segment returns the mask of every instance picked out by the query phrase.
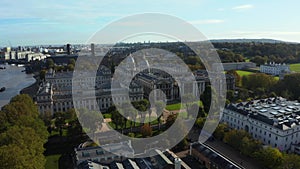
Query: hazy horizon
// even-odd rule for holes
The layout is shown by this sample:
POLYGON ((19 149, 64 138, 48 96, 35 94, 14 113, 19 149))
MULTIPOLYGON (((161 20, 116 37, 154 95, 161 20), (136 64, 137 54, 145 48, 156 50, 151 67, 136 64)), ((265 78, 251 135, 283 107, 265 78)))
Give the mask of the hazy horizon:
POLYGON ((128 1, 106 0, 68 1, 39 1, 31 0, 18 2, 7 0, 2 0, 0 3, 1 14, 0 15, 0 46, 40 45, 63 44, 84 44, 93 34, 112 22, 128 16, 140 13, 159 13, 171 15, 179 18, 191 24, 198 29, 208 39, 273 39, 290 42, 300 42, 300 35, 298 19, 300 12, 298 8, 300 1, 292 0, 287 3, 285 1, 275 0, 271 2, 266 0, 240 1, 225 1, 221 2, 217 0, 193 0, 189 1, 171 0, 161 1, 157 0, 151 1, 140 1, 136 0, 128 1))

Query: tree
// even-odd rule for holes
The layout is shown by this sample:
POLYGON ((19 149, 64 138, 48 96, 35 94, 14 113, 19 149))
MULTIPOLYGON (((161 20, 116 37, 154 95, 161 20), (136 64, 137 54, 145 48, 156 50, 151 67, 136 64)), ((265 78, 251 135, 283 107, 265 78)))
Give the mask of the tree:
POLYGON ((268 91, 273 87, 275 86, 277 82, 275 78, 273 76, 264 74, 262 73, 255 73, 257 74, 252 74, 247 76, 243 76, 242 82, 243 86, 244 87, 250 90, 257 90, 255 89, 260 88, 266 91, 268 91), (260 83, 257 83, 258 82, 260 83))
POLYGON ((172 114, 168 116, 166 122, 166 129, 167 129, 172 126, 176 119, 177 118, 177 114, 172 114))
POLYGON ((235 99, 234 92, 233 90, 227 90, 226 98, 231 102, 234 102, 235 99))
POLYGON ((65 114, 62 112, 56 112, 54 115, 55 121, 55 126, 59 129, 59 133, 61 137, 62 135, 62 130, 66 123, 65 114))
POLYGON ((205 123, 205 118, 201 117, 197 118, 197 119, 195 123, 198 128, 202 129, 205 123))
POLYGON ((139 122, 143 123, 145 122, 146 114, 148 109, 150 105, 149 101, 145 99, 142 100, 137 102, 134 102, 132 103, 135 108, 139 111, 139 114, 141 118, 141 121, 139 122))
POLYGON ((53 68, 54 68, 54 61, 51 59, 47 59, 46 61, 46 65, 48 69, 53 68))
POLYGON ((300 96, 300 86, 299 88, 300 80, 300 73, 293 73, 295 74, 286 75, 283 80, 279 81, 280 82, 276 85, 274 90, 280 95, 286 97, 286 98, 295 100, 299 98, 300 96))
POLYGON ((201 94, 200 98, 202 102, 204 107, 204 111, 207 113, 208 113, 211 105, 212 99, 212 92, 214 92, 211 87, 212 86, 207 85, 209 86, 206 86, 204 91, 202 95, 201 94))
POLYGON ((258 152, 262 147, 262 145, 260 141, 256 140, 253 139, 248 137, 244 137, 242 140, 241 149, 239 150, 243 153, 242 154, 252 157, 253 157, 255 152, 258 152))
POLYGON ((246 100, 249 96, 249 91, 247 89, 241 88, 238 90, 238 100, 241 99, 242 100, 246 100))
POLYGON ((223 140, 226 143, 232 146, 233 147, 238 150, 241 150, 242 146, 242 141, 244 137, 248 137, 248 138, 250 137, 248 133, 246 131, 242 130, 230 130, 230 131, 225 133, 223 140))
POLYGON ((223 139, 225 135, 225 131, 226 133, 229 129, 229 126, 225 123, 220 123, 217 127, 213 134, 214 136, 215 137, 220 140, 224 140, 223 139))
POLYGON ((187 114, 187 118, 188 118, 190 113, 189 112, 193 110, 197 110, 197 108, 195 109, 191 109, 196 107, 190 107, 196 100, 195 96, 191 94, 185 94, 187 95, 183 95, 182 98, 182 103, 184 103, 186 108, 187 114))
POLYGON ((283 162, 281 166, 278 168, 287 169, 296 169, 300 168, 300 156, 295 154, 284 154, 283 157, 283 162))
POLYGON ((200 117, 206 117, 207 114, 205 112, 203 107, 201 106, 199 106, 198 115, 197 114, 198 119, 200 117))
POLYGON ((230 70, 225 73, 231 75, 235 78, 235 84, 236 86, 240 86, 241 85, 241 81, 242 79, 240 75, 235 71, 237 70, 230 70))
POLYGON ((141 128, 141 133, 143 137, 148 137, 152 136, 152 129, 150 125, 148 124, 144 124, 141 128))
POLYGON ((283 160, 283 156, 281 152, 278 149, 270 147, 267 147, 255 153, 255 158, 262 163, 263 166, 267 168, 272 169, 280 168, 280 167, 282 164, 283 160))
MULTIPOLYGON (((204 112, 200 112, 200 108, 199 108, 198 104, 194 103, 192 104, 191 105, 187 107, 187 118, 189 118, 190 114, 189 112, 197 111, 198 110, 197 116, 198 115, 200 114, 198 113, 202 113, 204 112)), ((201 114, 202 116, 204 115, 202 114, 201 114)), ((205 112, 204 113, 205 115, 205 112)))
POLYGON ((45 78, 47 71, 45 70, 41 70, 39 76, 40 74, 39 78, 40 76, 40 80, 45 80, 45 78))
MULTIPOLYGON (((40 168, 44 168, 45 163, 45 159, 43 155, 44 150, 43 145, 46 141, 40 137, 32 128, 19 126, 14 126, 9 128, 6 132, 0 134, 0 141, 1 139, 0 148, 0 156, 7 156, 0 159, 1 164, 8 165, 8 168, 27 168, 31 169, 40 168), (5 161, 7 160, 11 160, 12 158, 16 158, 22 161, 15 162, 5 161), (7 148, 11 148, 17 152, 10 152, 7 148), (11 153, 13 154, 7 154, 11 153)), ((12 160, 15 161, 16 159, 12 160)))
POLYGON ((120 126, 120 129, 123 125, 124 124, 123 119, 124 119, 122 115, 116 110, 112 112, 112 117, 111 115, 112 122, 116 125, 116 129, 119 129, 120 126))
POLYGON ((27 168, 31 169, 38 168, 44 168, 45 163, 45 159, 43 155, 44 150, 43 145, 47 141, 48 134, 43 122, 39 117, 38 109, 37 108, 30 97, 27 95, 18 95, 11 99, 10 103, 4 106, 0 112, 0 124, 1 128, 0 135, 0 161, 1 167, 8 168, 27 168))
POLYGON ((256 63, 259 67, 259 65, 263 65, 267 62, 267 58, 266 57, 258 56, 253 57, 255 58, 250 59, 250 61, 256 63))
POLYGON ((157 102, 155 103, 156 109, 156 114, 160 116, 158 116, 158 121, 159 129, 160 131, 161 123, 161 119, 163 115, 164 107, 165 107, 163 102, 157 102))
POLYGON ((84 109, 86 110, 79 110, 79 117, 81 121, 82 126, 83 124, 83 129, 86 130, 94 135, 98 128, 101 128, 103 120, 99 112, 95 111, 91 111, 84 109))

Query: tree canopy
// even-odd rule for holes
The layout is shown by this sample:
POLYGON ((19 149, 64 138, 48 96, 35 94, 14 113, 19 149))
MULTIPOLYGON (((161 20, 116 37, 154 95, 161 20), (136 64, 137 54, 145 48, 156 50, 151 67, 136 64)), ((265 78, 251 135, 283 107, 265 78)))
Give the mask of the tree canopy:
POLYGON ((1 128, 0 133, 0 161, 1 167, 6 168, 22 169, 23 168, 31 169, 40 168, 44 168, 45 162, 45 158, 43 154, 44 150, 43 146, 47 139, 48 133, 45 126, 43 122, 39 117, 38 109, 31 99, 28 95, 18 95, 11 99, 10 103, 4 106, 0 112, 0 124, 1 128))

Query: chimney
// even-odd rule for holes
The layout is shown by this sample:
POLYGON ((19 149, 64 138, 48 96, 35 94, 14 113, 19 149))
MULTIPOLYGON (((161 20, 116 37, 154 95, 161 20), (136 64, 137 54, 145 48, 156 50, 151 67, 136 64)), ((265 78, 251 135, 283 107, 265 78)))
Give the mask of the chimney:
POLYGON ((93 42, 91 45, 91 53, 94 58, 95 56, 95 46, 93 42))

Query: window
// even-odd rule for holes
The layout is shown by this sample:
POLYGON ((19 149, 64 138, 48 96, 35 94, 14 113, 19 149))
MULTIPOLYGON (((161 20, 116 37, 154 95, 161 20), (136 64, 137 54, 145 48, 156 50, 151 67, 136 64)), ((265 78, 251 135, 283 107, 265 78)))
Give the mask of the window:
POLYGON ((82 152, 82 156, 85 157, 90 157, 90 154, 87 152, 82 152))

